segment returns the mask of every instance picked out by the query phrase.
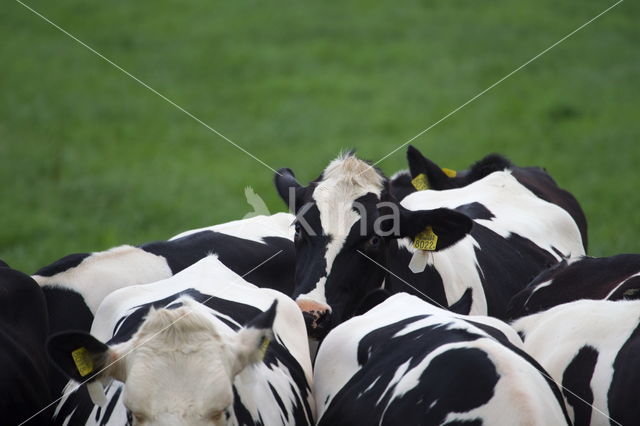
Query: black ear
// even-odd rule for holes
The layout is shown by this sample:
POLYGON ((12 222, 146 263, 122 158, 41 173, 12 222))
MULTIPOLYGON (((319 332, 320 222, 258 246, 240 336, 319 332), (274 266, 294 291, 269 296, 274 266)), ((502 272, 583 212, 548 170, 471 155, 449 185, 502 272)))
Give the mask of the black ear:
POLYGON ((278 300, 276 299, 272 304, 269 309, 259 314, 248 323, 246 324, 245 328, 268 329, 272 329, 275 318, 277 309, 278 300))
POLYGON ((471 230, 473 226, 473 222, 471 218, 457 211, 445 208, 441 208, 430 210, 422 210, 412 211, 400 207, 399 228, 398 236, 414 239, 418 234, 424 231, 430 226, 437 237, 437 242, 435 247, 435 251, 443 250, 456 243, 467 235, 471 230))
POLYGON ((55 334, 50 337, 47 342, 47 351, 57 368, 64 374, 77 382, 82 382, 88 380, 92 381, 98 378, 98 377, 107 364, 108 359, 109 347, 88 333, 81 331, 68 331, 55 334))
POLYGON ((275 185, 279 195, 292 211, 292 206, 296 211, 302 200, 300 198, 302 187, 297 180, 292 170, 288 168, 282 168, 277 171, 274 178, 275 185), (292 194, 296 198, 291 199, 292 194))
POLYGON ((354 316, 361 315, 367 312, 379 304, 383 302, 392 295, 389 291, 385 289, 380 288, 374 290, 366 295, 358 307, 355 311, 354 316))
POLYGON ((425 174, 430 189, 440 190, 449 188, 451 186, 449 183, 449 178, 439 166, 427 158, 417 149, 410 144, 407 149, 407 158, 411 175, 413 179, 420 174, 425 174))

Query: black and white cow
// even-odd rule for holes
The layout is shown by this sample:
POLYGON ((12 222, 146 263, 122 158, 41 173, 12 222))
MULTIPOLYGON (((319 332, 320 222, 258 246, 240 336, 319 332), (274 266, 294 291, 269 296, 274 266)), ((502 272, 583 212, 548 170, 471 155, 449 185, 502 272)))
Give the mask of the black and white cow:
POLYGON ((515 295, 510 302, 506 315, 511 319, 517 318, 546 310, 557 305, 583 299, 627 300, 640 298, 640 254, 622 254, 617 256, 599 258, 591 257, 581 257, 564 260, 542 272, 524 289, 515 295))
POLYGON ((0 424, 17 425, 28 419, 31 425, 48 425, 47 412, 38 413, 52 400, 48 384, 48 365, 45 348, 45 342, 48 330, 45 299, 37 283, 27 275, 12 269, 5 263, 0 260, 0 424))
POLYGON ((62 332, 51 337, 47 349, 57 365, 77 382, 89 380, 88 384, 73 390, 72 381, 56 410, 53 424, 76 425, 125 425, 128 420, 140 425, 309 425, 313 423, 314 403, 310 388, 312 373, 304 322, 298 307, 290 298, 279 292, 254 286, 222 264, 215 256, 209 256, 172 277, 155 283, 122 288, 109 295, 99 307, 91 332, 62 332), (103 383, 107 385, 104 407, 92 403, 104 398, 103 383))
MULTIPOLYGON (((294 256, 292 214, 278 213, 270 216, 259 216, 184 232, 166 241, 153 242, 137 247, 125 245, 100 252, 76 254, 69 255, 36 272, 33 277, 42 287, 47 303, 51 333, 71 329, 88 331, 91 326, 93 315, 103 299, 114 290, 132 285, 153 282, 167 278, 193 264, 209 254, 216 254, 223 263, 252 283, 291 294, 293 289, 294 256)), ((55 369, 51 374, 52 392, 59 392, 67 380, 55 369)))
POLYGON ((574 220, 581 233, 583 245, 586 252, 588 239, 586 217, 579 203, 571 193, 559 187, 552 177, 543 169, 539 167, 518 167, 500 154, 490 154, 472 165, 469 169, 453 173, 447 173, 447 169, 443 169, 425 156, 416 148, 409 145, 407 152, 407 156, 411 178, 414 179, 423 174, 424 183, 431 189, 438 190, 444 190, 462 187, 481 179, 490 174, 497 171, 510 170, 513 176, 523 185, 530 190, 540 198, 557 205, 567 211, 574 220))
POLYGON ((521 349, 522 343, 516 333, 504 323, 491 317, 457 315, 436 307, 414 296, 400 293, 392 296, 363 315, 354 317, 331 331, 321 344, 314 366, 314 393, 317 405, 318 424, 323 426, 358 425, 561 425, 570 423, 558 388, 537 363, 521 349))
POLYGON ((539 362, 563 388, 563 395, 575 425, 637 425, 640 418, 640 405, 638 401, 640 390, 640 301, 581 300, 559 306, 517 320, 512 325, 524 339, 524 349, 539 362))
POLYGON ((400 203, 389 197, 385 175, 365 162, 350 154, 341 156, 329 164, 320 177, 306 187, 300 186, 290 169, 281 169, 275 180, 278 192, 296 213, 296 286, 294 297, 306 316, 310 336, 320 338, 334 326, 349 318, 368 292, 383 287, 392 292, 407 291, 444 306, 467 301, 467 309, 460 312, 504 317, 508 301, 540 271, 568 256, 584 254, 578 227, 566 211, 538 197, 515 179, 509 170, 493 173, 464 187, 443 191, 420 191, 409 195, 400 203), (438 237, 433 251, 416 250, 412 242, 428 228, 438 237))

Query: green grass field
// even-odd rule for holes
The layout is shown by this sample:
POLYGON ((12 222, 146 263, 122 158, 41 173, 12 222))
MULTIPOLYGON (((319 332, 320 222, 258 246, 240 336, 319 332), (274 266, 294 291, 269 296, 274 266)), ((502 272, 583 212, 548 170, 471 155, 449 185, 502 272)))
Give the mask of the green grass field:
MULTIPOLYGON (((445 0, 394 2, 345 1, 335 4, 282 1, 245 1, 241 2, 116 0, 108 2, 24 0, 29 5, 273 167, 289 166, 303 182, 315 177, 342 148, 356 147, 360 155, 374 162, 611 5, 614 1, 497 0, 492 2, 445 0)), ((0 15, 0 215, 0 259, 28 273, 67 254, 164 239, 183 230, 238 219, 250 210, 242 190, 251 185, 273 211, 285 209, 272 186, 273 173, 14 1, 6 1, 0 15)), ((591 255, 640 252, 640 191, 636 190, 640 179, 640 4, 627 0, 416 140, 413 144, 444 167, 462 168, 490 152, 501 152, 520 165, 542 165, 581 202, 589 221, 591 255)), ((388 175, 405 166, 404 149, 380 164, 388 175)))

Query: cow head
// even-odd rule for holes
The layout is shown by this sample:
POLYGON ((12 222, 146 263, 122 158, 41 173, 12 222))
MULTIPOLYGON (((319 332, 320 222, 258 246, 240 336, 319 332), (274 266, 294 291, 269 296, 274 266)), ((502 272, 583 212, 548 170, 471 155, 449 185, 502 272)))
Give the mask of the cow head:
POLYGON ((416 148, 409 144, 407 151, 407 159, 409 166, 410 175, 414 179, 423 174, 422 184, 424 189, 444 190, 463 187, 483 178, 491 173, 513 167, 512 163, 504 157, 498 154, 489 154, 469 167, 469 169, 455 172, 455 171, 441 167, 426 157, 416 148))
POLYGON ((399 238, 413 238, 428 226, 439 236, 436 250, 447 248, 465 236, 471 228, 473 222, 463 214, 447 209, 412 211, 405 209, 389 194, 387 178, 378 170, 350 153, 339 157, 330 163, 320 177, 305 187, 299 184, 290 169, 281 169, 275 177, 276 189, 296 216, 296 262, 294 298, 303 312, 310 337, 320 339, 332 328, 352 316, 367 294, 383 286, 386 275, 387 257, 390 247, 399 238))
POLYGON ((94 383, 111 379, 119 380, 125 384, 124 402, 135 424, 148 425, 226 425, 234 397, 232 386, 235 376, 247 366, 262 359, 268 340, 272 338, 272 327, 276 310, 276 302, 265 312, 259 315, 249 324, 232 337, 222 335, 218 332, 209 312, 192 299, 184 298, 182 306, 176 309, 151 310, 137 331, 129 341, 109 346, 99 341, 89 334, 82 332, 65 332, 53 335, 48 341, 47 348, 50 356, 58 367, 71 378, 79 382, 89 381, 94 383))

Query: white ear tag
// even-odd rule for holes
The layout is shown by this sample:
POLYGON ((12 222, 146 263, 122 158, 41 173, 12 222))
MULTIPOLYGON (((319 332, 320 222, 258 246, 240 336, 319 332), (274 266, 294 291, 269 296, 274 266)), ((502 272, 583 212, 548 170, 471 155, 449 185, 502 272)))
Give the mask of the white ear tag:
POLYGON ((94 381, 86 384, 87 389, 91 399, 93 403, 103 408, 107 403, 107 401, 103 386, 99 379, 94 381))
POLYGON ((420 250, 416 250, 413 254, 409 264, 409 269, 415 274, 423 272, 425 269, 427 264, 429 253, 428 251, 420 250))

